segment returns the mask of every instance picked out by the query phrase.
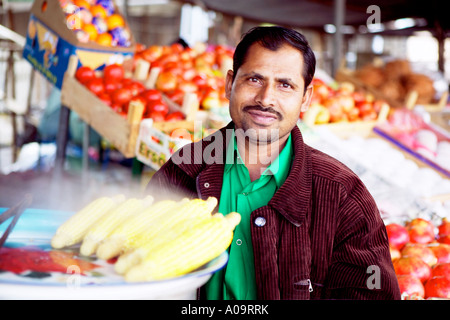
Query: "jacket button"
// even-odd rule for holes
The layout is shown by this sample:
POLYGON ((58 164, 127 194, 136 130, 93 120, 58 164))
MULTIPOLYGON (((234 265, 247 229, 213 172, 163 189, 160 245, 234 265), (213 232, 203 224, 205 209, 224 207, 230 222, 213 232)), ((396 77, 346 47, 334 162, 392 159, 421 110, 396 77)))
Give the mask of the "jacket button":
POLYGON ((265 225, 266 223, 266 219, 262 217, 257 217, 254 221, 255 225, 259 227, 261 227, 265 225))
POLYGON ((210 186, 210 184, 206 182, 205 184, 204 182, 204 187, 207 188, 211 187, 210 186))

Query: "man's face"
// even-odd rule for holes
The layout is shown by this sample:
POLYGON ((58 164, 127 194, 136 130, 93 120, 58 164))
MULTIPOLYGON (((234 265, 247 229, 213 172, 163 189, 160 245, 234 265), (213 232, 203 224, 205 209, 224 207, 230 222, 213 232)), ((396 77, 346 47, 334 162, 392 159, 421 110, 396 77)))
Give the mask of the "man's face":
POLYGON ((233 71, 228 72, 226 82, 226 95, 230 102, 230 115, 237 129, 243 129, 248 137, 255 142, 273 142, 277 139, 284 140, 288 135, 297 122, 301 111, 306 111, 311 100, 312 88, 308 87, 304 95, 304 80, 302 75, 303 67, 303 57, 300 51, 288 45, 284 45, 276 51, 272 51, 254 43, 249 49, 245 62, 238 70, 234 82, 232 81, 233 71))

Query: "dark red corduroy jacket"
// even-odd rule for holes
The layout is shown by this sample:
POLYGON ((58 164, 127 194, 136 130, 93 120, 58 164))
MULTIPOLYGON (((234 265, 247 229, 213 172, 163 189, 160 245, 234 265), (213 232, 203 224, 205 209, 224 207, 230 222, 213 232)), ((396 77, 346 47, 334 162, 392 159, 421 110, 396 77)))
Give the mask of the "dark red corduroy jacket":
MULTIPOLYGON (((288 178, 267 205, 252 212, 250 219, 254 222, 259 216, 258 223, 251 224, 251 234, 253 243, 258 299, 400 299, 400 292, 391 260, 386 230, 374 200, 358 177, 344 165, 335 159, 305 144, 299 129, 295 127, 292 132, 294 148, 294 159, 288 178)), ((186 146, 173 155, 151 179, 147 191, 158 197, 196 197, 204 199, 212 195, 220 200, 223 179, 225 152, 229 137, 226 132, 234 127, 232 123, 201 141, 186 146)))

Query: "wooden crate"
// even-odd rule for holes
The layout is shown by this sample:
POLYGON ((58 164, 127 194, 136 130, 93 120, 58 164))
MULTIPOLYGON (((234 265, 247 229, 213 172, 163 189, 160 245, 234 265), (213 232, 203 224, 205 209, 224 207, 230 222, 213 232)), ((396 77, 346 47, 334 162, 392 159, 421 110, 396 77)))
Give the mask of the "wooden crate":
POLYGON ((376 120, 372 121, 346 121, 330 123, 322 124, 317 124, 305 122, 305 124, 314 129, 326 129, 332 132, 338 136, 344 139, 355 135, 363 137, 368 137, 372 132, 374 127, 379 124, 387 120, 390 108, 388 104, 383 104, 381 109, 376 120))
POLYGON ((376 99, 383 100, 387 102, 391 107, 395 108, 399 108, 404 107, 404 103, 399 103, 397 100, 391 99, 383 94, 378 90, 366 84, 358 79, 353 75, 353 71, 346 69, 342 68, 337 71, 335 76, 335 80, 339 82, 348 82, 354 85, 356 89, 360 89, 372 94, 376 99))
MULTIPOLYGON (((437 103, 433 104, 429 104, 423 105, 424 109, 429 112, 439 112, 443 110, 447 103, 448 97, 448 91, 447 91, 442 94, 442 95, 437 103)), ((405 107, 411 110, 417 105, 417 102, 418 94, 416 91, 412 91, 407 94, 405 103, 405 107)))
MULTIPOLYGON (((75 56, 70 60, 69 65, 64 77, 61 94, 61 98, 62 104, 78 114, 80 118, 94 129, 105 139, 109 142, 127 158, 135 157, 136 142, 139 134, 140 125, 143 118, 144 106, 137 102, 131 102, 128 109, 128 113, 126 118, 118 114, 103 102, 78 81, 75 77, 78 62, 75 56)), ((186 129, 190 131, 194 131, 194 121, 196 113, 198 110, 198 103, 193 94, 186 94, 182 106, 179 106, 164 96, 165 101, 168 103, 170 112, 181 111, 186 115, 186 120, 169 122, 154 122, 152 127, 166 134, 170 134, 174 130, 180 128, 186 129)), ((141 80, 148 86, 154 80, 146 79, 141 75, 146 75, 146 67, 139 64, 139 68, 135 71, 134 78, 141 80)))
MULTIPOLYGON (((355 77, 353 71, 343 68, 342 68, 337 71, 335 78, 337 82, 348 82, 353 84, 357 89, 361 89, 373 95, 377 99, 386 101, 392 108, 406 108, 410 109, 415 108, 418 96, 418 93, 414 91, 408 92, 405 96, 404 101, 400 101, 392 99, 388 97, 378 90, 369 85, 366 84, 355 77)), ((442 110, 445 106, 447 102, 449 92, 445 91, 436 103, 427 104, 423 106, 426 111, 433 112, 442 110)))
POLYGON ((118 114, 82 85, 74 76, 76 69, 76 61, 72 60, 64 77, 61 93, 61 100, 62 104, 78 114, 81 119, 88 124, 104 138, 108 141, 127 158, 131 158, 135 156, 135 146, 144 110, 144 105, 137 103, 130 103, 127 119, 118 114))

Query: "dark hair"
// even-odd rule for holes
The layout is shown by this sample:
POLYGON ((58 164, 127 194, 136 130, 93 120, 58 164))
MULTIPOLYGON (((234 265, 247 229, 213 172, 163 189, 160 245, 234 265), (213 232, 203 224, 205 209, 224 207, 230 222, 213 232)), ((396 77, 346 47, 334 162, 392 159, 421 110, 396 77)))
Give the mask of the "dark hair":
POLYGON ((316 60, 313 52, 304 36, 295 30, 279 26, 259 26, 251 29, 246 33, 243 36, 235 50, 233 58, 233 81, 237 71, 245 61, 248 50, 255 43, 257 43, 268 49, 275 51, 280 48, 284 44, 288 44, 302 52, 304 62, 303 75, 305 85, 305 89, 312 81, 315 71, 316 60))

